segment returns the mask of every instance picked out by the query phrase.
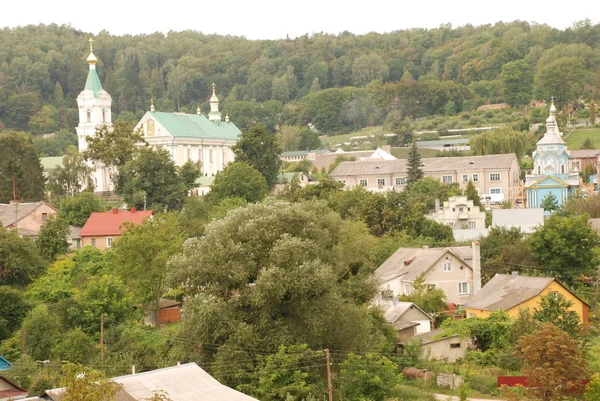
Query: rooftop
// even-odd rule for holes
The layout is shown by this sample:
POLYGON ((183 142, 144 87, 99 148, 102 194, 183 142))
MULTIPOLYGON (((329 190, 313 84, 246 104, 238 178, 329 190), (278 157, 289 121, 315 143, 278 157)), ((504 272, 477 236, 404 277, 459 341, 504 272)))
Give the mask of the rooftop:
POLYGON ((162 112, 154 112, 150 111, 149 115, 167 130, 169 134, 176 138, 219 139, 236 141, 242 132, 233 123, 224 121, 210 121, 205 116, 197 114, 172 113, 162 112))
POLYGON ((153 214, 153 210, 139 211, 132 207, 131 211, 124 211, 116 209, 106 212, 96 212, 92 213, 79 233, 80 237, 101 236, 110 236, 108 235, 120 236, 124 228, 124 223, 129 222, 137 225, 142 223, 147 218, 153 214))
MULTIPOLYGON (((42 202, 36 202, 30 203, 24 202, 20 202, 17 204, 0 204, 0 223, 5 227, 11 226, 22 219, 46 203, 42 202)), ((49 208, 55 209, 48 205, 49 208)))

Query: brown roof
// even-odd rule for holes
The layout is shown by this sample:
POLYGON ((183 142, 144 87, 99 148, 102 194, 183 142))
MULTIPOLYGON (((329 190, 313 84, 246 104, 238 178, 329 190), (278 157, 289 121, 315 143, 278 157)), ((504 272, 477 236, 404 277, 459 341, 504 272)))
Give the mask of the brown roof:
POLYGON ((467 266, 472 267, 472 248, 468 246, 461 246, 457 247, 437 248, 400 248, 391 256, 376 270, 375 274, 383 281, 387 281, 396 277, 402 276, 403 280, 413 281, 432 267, 432 265, 449 252, 453 254, 458 258, 464 261, 467 266))
MULTIPOLYGON (((35 202, 31 203, 18 203, 18 205, 14 204, 0 204, 0 221, 4 227, 14 225, 16 221, 18 221, 22 219, 37 209, 45 204, 44 202, 35 202)), ((56 211, 56 209, 48 205, 48 206, 56 211)))
POLYGON ((162 297, 159 301, 159 309, 164 309, 179 306, 181 306, 182 303, 177 301, 163 298, 162 297))
POLYGON ((132 208, 131 211, 125 211, 114 209, 108 212, 96 212, 92 213, 79 233, 79 237, 104 236, 112 235, 117 236, 121 234, 124 228, 124 223, 129 222, 138 225, 153 214, 153 210, 139 211, 132 208))
POLYGON ((599 153, 600 155, 600 150, 598 149, 587 149, 583 150, 571 150, 569 156, 571 159, 576 158, 595 158, 599 153))
MULTIPOLYGON (((510 168, 517 160, 515 154, 500 154, 495 155, 456 157, 450 157, 428 158, 421 159, 422 167, 422 172, 427 173, 442 172, 452 170, 466 171, 469 170, 479 170, 483 168, 492 169, 497 169, 510 168)), ((387 174, 405 173, 407 169, 407 159, 398 159, 396 160, 388 160, 345 162, 340 163, 330 174, 333 177, 364 175, 387 174)))
POLYGON ((28 394, 28 391, 22 388, 4 376, 0 376, 0 380, 4 382, 13 388, 8 388, 0 390, 0 399, 11 399, 11 397, 17 397, 22 398, 28 394))

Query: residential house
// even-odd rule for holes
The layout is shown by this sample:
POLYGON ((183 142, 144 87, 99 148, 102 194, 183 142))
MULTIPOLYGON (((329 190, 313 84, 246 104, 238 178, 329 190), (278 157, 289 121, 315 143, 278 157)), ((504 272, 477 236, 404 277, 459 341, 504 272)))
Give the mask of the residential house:
POLYGON ((448 201, 444 201, 442 207, 436 198, 434 212, 430 213, 427 217, 440 223, 449 226, 453 229, 485 229, 485 224, 486 212, 478 206, 474 205, 472 200, 468 200, 466 196, 450 197, 448 201))
MULTIPOLYGON (((177 301, 161 298, 159 301, 159 323, 160 325, 177 322, 181 320, 181 307, 182 303, 177 301)), ((154 327, 154 314, 151 309, 144 319, 144 323, 150 326, 154 327)))
POLYGON ((33 202, 31 203, 10 201, 10 204, 0 204, 0 222, 2 226, 8 229, 17 229, 18 233, 23 237, 37 237, 42 226, 50 215, 56 214, 57 210, 44 202, 33 202))
POLYGON ((544 225, 544 209, 540 208, 533 208, 529 209, 496 209, 492 210, 492 227, 503 227, 507 229, 518 228, 523 234, 530 234, 534 232, 536 228, 544 225))
POLYGON ((295 178, 297 181, 299 186, 302 188, 309 185, 309 179, 307 175, 302 172, 283 172, 278 175, 278 181, 273 187, 270 192, 271 195, 276 195, 280 193, 284 189, 286 184, 291 183, 295 178))
POLYGON ((449 303, 462 305, 471 299, 473 295, 477 293, 481 287, 480 248, 479 242, 475 241, 471 247, 467 246, 438 248, 400 248, 377 269, 375 273, 379 280, 381 295, 375 302, 384 305, 400 295, 412 293, 413 284, 420 276, 424 277, 425 283, 433 285, 443 290, 449 303))
MULTIPOLYGON (((437 179, 444 183, 458 183, 461 189, 465 189, 469 181, 473 183, 480 194, 486 194, 503 195, 505 199, 511 199, 520 188, 520 168, 515 154, 502 154, 496 155, 457 157, 421 158, 421 168, 425 176, 437 179)), ((331 177, 342 183, 348 188, 362 186, 371 191, 403 190, 406 184, 407 172, 407 159, 398 159, 396 160, 364 161, 360 162, 342 162, 330 173, 331 177)))
POLYGON ((310 150, 288 151, 283 152, 280 156, 280 160, 290 163, 301 162, 299 161, 307 160, 314 161, 318 155, 325 154, 331 154, 332 152, 328 149, 318 149, 314 150, 310 150))
POLYGON ((412 302, 394 302, 392 306, 385 310, 384 315, 387 322, 392 325, 400 338, 411 338, 416 335, 426 333, 431 331, 431 326, 432 318, 418 306, 412 302))
POLYGON ((119 237, 125 228, 124 223, 140 224, 146 219, 153 215, 153 210, 140 211, 133 208, 129 211, 125 211, 115 208, 111 211, 105 212, 96 212, 92 213, 79 233, 81 240, 81 245, 86 246, 90 245, 99 249, 106 249, 113 247, 113 241, 119 237))
POLYGON ((333 152, 323 149, 315 151, 309 151, 283 152, 280 156, 281 160, 289 162, 298 162, 304 160, 308 160, 320 171, 323 169, 327 170, 341 157, 347 160, 356 161, 396 160, 396 157, 391 154, 391 146, 387 145, 375 150, 353 151, 345 151, 341 148, 333 152))
POLYGON ((466 352, 470 345, 470 340, 456 335, 444 338, 442 330, 438 329, 415 337, 421 340, 423 345, 423 352, 426 357, 430 359, 434 359, 450 363, 454 363, 465 357, 466 352))
POLYGON ((24 399, 28 395, 28 391, 22 388, 10 380, 0 375, 0 401, 8 401, 24 399))
POLYGON ((549 277, 531 277, 519 275, 516 271, 510 275, 496 274, 465 306, 467 317, 487 317, 494 311, 506 311, 510 317, 517 317, 520 309, 533 309, 539 306, 542 297, 549 294, 562 294, 565 298, 573 303, 570 309, 576 312, 582 323, 587 323, 588 319, 589 305, 553 278, 549 277))
POLYGON ((600 163, 600 149, 585 149, 583 150, 571 150, 569 156, 569 170, 575 172, 584 171, 587 165, 590 164, 597 170, 600 163))

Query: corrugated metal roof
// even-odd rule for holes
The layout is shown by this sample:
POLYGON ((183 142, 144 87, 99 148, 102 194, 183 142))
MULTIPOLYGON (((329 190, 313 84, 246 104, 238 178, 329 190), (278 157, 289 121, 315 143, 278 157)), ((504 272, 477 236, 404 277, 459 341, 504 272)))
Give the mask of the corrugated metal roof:
POLYGON ((142 223, 142 222, 153 214, 152 210, 141 211, 137 209, 135 212, 118 210, 115 214, 113 211, 105 212, 96 212, 92 213, 79 233, 79 237, 102 236, 112 235, 119 236, 123 230, 123 224, 126 222, 130 222, 137 225, 142 223))
POLYGON ((150 116, 167 130, 169 134, 176 138, 220 139, 225 140, 238 140, 241 132, 233 123, 222 121, 211 121, 202 115, 194 114, 155 112, 149 112, 150 116))
POLYGON ((524 233, 532 233, 536 227, 544 225, 544 209, 540 208, 530 208, 526 209, 492 209, 492 226, 497 226, 504 227, 509 229, 515 227, 520 229, 524 233))
POLYGON ((397 322, 406 312, 412 308, 416 308, 424 315, 425 319, 431 320, 431 317, 418 306, 412 302, 398 302, 398 303, 390 307, 384 312, 384 316, 387 322, 393 324, 397 322))

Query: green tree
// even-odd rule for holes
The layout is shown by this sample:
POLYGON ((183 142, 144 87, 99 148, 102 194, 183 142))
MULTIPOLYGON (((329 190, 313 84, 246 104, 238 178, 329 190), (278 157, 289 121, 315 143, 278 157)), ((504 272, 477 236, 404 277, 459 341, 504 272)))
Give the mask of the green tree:
POLYGON ((105 377, 104 372, 79 365, 69 363, 64 365, 61 385, 65 390, 61 398, 64 401, 116 401, 116 395, 123 386, 105 377))
POLYGON ((45 360, 50 358, 52 349, 60 339, 61 335, 60 329, 61 325, 59 317, 49 311, 48 306, 41 304, 34 308, 23 321, 22 330, 24 349, 22 351, 36 360, 45 360))
POLYGON ((65 333, 59 343, 53 348, 52 352, 53 356, 57 358, 61 361, 67 361, 72 363, 85 364, 89 363, 96 354, 95 343, 89 336, 85 334, 81 328, 78 327, 65 333))
POLYGON ((572 336, 576 337, 581 334, 582 330, 579 317, 575 311, 569 309, 573 306, 573 302, 567 299, 560 293, 550 293, 541 297, 539 308, 535 307, 533 314, 533 318, 542 323, 551 323, 572 336))
POLYGON ((26 201, 39 201, 44 199, 44 193, 45 179, 43 175, 38 153, 32 142, 31 138, 28 134, 20 132, 5 132, 0 134, 0 203, 8 203, 13 197, 13 177, 17 178, 17 195, 19 200, 26 201))
POLYGON ((7 231, 4 227, 0 227, 0 278, 3 284, 14 285, 25 285, 43 273, 46 267, 46 263, 40 255, 38 250, 33 241, 21 238, 16 230, 7 231))
POLYGON ((218 203, 227 198, 239 198, 244 199, 250 203, 260 202, 267 195, 268 189, 268 184, 264 177, 258 170, 244 162, 235 162, 227 165, 224 170, 217 174, 211 186, 211 190, 206 196, 206 200, 213 204, 218 203))
POLYGON ((586 138, 582 144, 581 147, 581 149, 595 149, 595 147, 593 139, 590 137, 586 137, 586 138))
POLYGON ((591 125, 594 125, 596 122, 596 111, 595 98, 592 98, 590 102, 590 106, 589 109, 590 115, 589 120, 591 125))
POLYGON ((184 164, 178 169, 178 174, 186 189, 188 191, 197 186, 196 181, 201 175, 201 170, 200 165, 189 161, 184 164))
POLYGON ((540 227, 526 240, 536 261, 547 270, 547 274, 552 274, 566 284, 572 285, 580 274, 594 274, 597 266, 597 248, 600 244, 600 239, 595 231, 588 225, 586 216, 562 217, 555 214, 545 220, 544 226, 540 227))
POLYGON ((560 57, 538 68, 535 78, 535 92, 538 98, 543 99, 548 99, 555 95, 557 105, 557 109, 561 109, 563 105, 567 105, 576 101, 582 92, 585 79, 585 60, 581 57, 560 57))
POLYGON ((40 254, 49 261, 54 261, 57 255, 68 253, 70 246, 68 240, 70 232, 68 222, 59 218, 55 215, 50 215, 42 226, 35 242, 40 254))
POLYGON ((105 208, 100 198, 96 197, 92 192, 84 191, 74 196, 61 199, 58 216, 60 218, 68 222, 68 224, 78 226, 83 226, 92 213, 105 211, 105 208))
POLYGON ((369 400, 378 401, 383 401, 394 397, 397 393, 397 387, 400 383, 400 377, 397 373, 395 364, 385 356, 374 354, 358 355, 354 354, 350 354, 346 360, 340 364, 340 368, 339 381, 340 389, 345 399, 353 401, 369 400))
POLYGON ((356 58, 352 66, 352 79, 355 86, 360 87, 364 86, 375 80, 384 81, 387 79, 389 72, 389 68, 381 56, 376 53, 364 54, 356 58))
POLYGON ((474 184, 470 179, 464 191, 465 195, 467 199, 473 201, 473 205, 476 206, 482 207, 480 196, 474 184))
POLYGON ((279 157, 281 150, 275 136, 267 133, 265 124, 251 126, 247 131, 243 132, 233 149, 235 156, 237 162, 245 162, 260 172, 266 179, 269 188, 277 182, 277 176, 279 172, 280 165, 280 161, 279 157))
POLYGON ((400 295, 399 300, 405 302, 412 302, 428 313, 435 313, 443 311, 447 309, 447 304, 446 297, 443 290, 427 283, 425 281, 424 275, 420 275, 414 282, 412 292, 409 294, 404 294, 400 295))
POLYGON ((123 196, 128 205, 142 209, 145 203, 151 207, 169 208, 169 210, 180 209, 187 194, 185 185, 178 174, 175 164, 169 152, 163 148, 144 147, 139 150, 135 158, 129 161, 119 168, 117 179, 116 191, 123 196))
POLYGON ((409 151, 407 163, 407 177, 406 181, 407 185, 409 185, 420 180, 424 176, 421 165, 421 158, 417 147, 416 142, 413 142, 409 151))
POLYGON ((115 266, 118 266, 117 271, 132 288, 139 301, 146 305, 151 303, 151 309, 153 313, 155 327, 159 327, 159 301, 167 289, 165 281, 167 273, 166 264, 168 259, 180 251, 184 240, 176 215, 169 213, 167 214, 156 215, 151 219, 147 219, 140 225, 128 225, 125 231, 116 242, 114 250, 115 266))
POLYGON ((471 151, 476 155, 484 155, 497 154, 514 153, 519 161, 522 159, 528 147, 528 139, 525 133, 515 131, 509 128, 501 128, 485 132, 471 137, 469 142, 471 151))
POLYGON ((49 174, 48 181, 48 186, 52 195, 57 197, 68 196, 73 196, 81 192, 82 188, 88 184, 92 169, 87 165, 83 156, 76 147, 70 146, 65 156, 63 157, 62 166, 56 166, 54 170, 49 174))
POLYGON ((502 84, 502 89, 505 101, 509 104, 514 107, 527 105, 531 99, 533 91, 533 76, 531 67, 526 60, 519 60, 507 63, 502 66, 502 70, 500 77, 502 84))
POLYGON ((133 159, 139 144, 144 143, 143 134, 140 132, 134 132, 134 122, 119 120, 114 123, 112 127, 104 126, 98 127, 94 136, 85 138, 88 144, 88 148, 84 154, 86 160, 100 161, 109 166, 121 167, 133 159))
POLYGON ((0 286, 0 341, 7 339, 19 328, 23 319, 26 315, 29 309, 22 291, 9 286, 0 286))
POLYGON ((559 209, 558 201, 556 197, 555 197, 553 193, 550 193, 545 196, 540 204, 540 207, 544 209, 546 211, 552 212, 559 209))

